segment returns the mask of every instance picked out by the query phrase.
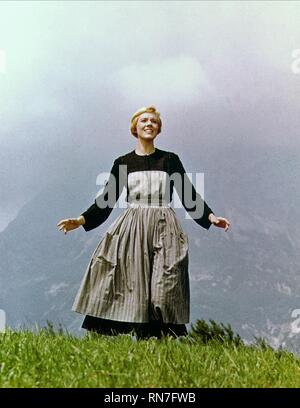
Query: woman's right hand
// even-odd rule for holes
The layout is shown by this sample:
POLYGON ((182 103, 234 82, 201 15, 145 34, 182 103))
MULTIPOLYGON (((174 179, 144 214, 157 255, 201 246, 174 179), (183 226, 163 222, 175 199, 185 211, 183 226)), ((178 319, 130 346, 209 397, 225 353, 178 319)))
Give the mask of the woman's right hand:
POLYGON ((77 218, 70 218, 61 220, 57 225, 60 231, 61 229, 66 235, 67 233, 67 232, 78 228, 79 227, 84 224, 84 220, 83 216, 81 216, 77 218))

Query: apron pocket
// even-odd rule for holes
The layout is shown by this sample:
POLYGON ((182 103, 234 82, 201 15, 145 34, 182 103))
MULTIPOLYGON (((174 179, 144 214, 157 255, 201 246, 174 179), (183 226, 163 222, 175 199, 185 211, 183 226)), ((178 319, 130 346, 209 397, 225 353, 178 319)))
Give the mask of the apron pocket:
POLYGON ((115 266, 117 265, 118 261, 118 253, 119 235, 106 232, 96 252, 95 256, 95 260, 100 262, 103 261, 111 264, 115 266))

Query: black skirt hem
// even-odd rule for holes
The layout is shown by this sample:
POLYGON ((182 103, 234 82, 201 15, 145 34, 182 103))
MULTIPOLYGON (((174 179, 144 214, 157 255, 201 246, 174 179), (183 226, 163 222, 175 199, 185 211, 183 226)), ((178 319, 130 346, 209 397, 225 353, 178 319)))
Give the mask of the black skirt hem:
POLYGON ((127 334, 131 333, 138 338, 144 338, 155 337, 160 338, 167 335, 174 337, 184 336, 188 335, 186 326, 183 324, 178 324, 164 323, 154 320, 147 323, 134 323, 117 321, 86 315, 81 328, 104 335, 110 335, 127 334))

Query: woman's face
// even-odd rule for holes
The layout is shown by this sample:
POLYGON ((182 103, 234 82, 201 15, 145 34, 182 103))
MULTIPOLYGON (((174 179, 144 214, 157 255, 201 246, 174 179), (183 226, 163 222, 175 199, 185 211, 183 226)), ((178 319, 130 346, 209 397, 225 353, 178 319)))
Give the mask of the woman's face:
POLYGON ((140 138, 146 139, 147 140, 152 139, 154 140, 157 135, 158 129, 159 129, 159 125, 158 120, 156 114, 152 113, 145 112, 138 117, 137 126, 136 124, 137 136, 140 138))

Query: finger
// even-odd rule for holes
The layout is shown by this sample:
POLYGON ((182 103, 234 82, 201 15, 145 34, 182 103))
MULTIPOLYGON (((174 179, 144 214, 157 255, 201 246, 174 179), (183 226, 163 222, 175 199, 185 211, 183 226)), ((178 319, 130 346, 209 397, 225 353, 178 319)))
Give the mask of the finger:
POLYGON ((219 219, 227 223, 229 223, 229 220, 227 218, 223 217, 218 217, 219 219))
POLYGON ((59 226, 65 223, 67 220, 63 219, 65 220, 58 221, 60 222, 56 225, 59 226))
POLYGON ((64 224, 66 224, 72 222, 72 220, 70 219, 64 219, 60 221, 57 225, 58 226, 64 224))

